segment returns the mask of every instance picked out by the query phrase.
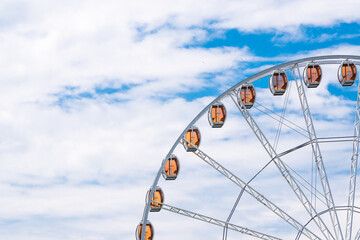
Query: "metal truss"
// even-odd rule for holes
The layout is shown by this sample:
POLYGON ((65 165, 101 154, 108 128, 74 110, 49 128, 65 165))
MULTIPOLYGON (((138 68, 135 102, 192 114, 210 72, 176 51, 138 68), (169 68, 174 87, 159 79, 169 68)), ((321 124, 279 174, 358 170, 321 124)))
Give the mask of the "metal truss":
MULTIPOLYGON (((300 231, 304 226, 297 221, 292 217, 269 200, 265 196, 261 194, 244 181, 232 173, 204 152, 198 148, 194 153, 196 155, 216 170, 222 174, 227 178, 243 189, 249 194, 285 221, 296 229, 296 230, 300 231)), ((305 228, 304 235, 311 239, 321 239, 309 230, 305 228)), ((194 146, 194 145, 185 139, 181 139, 181 143, 185 142, 194 146)))
POLYGON ((360 229, 359 229, 354 239, 355 240, 359 240, 360 238, 360 229))
MULTIPOLYGON (((328 180, 320 149, 313 122, 305 92, 304 88, 301 74, 298 66, 296 65, 292 70, 295 80, 298 94, 302 109, 309 137, 311 144, 315 162, 316 162, 322 187, 325 195, 326 204, 328 208, 332 208, 335 206, 330 186, 328 180), (298 79, 295 70, 296 67, 299 77, 298 79)), ((335 233, 337 239, 343 239, 342 231, 336 210, 329 212, 335 233)))
MULTIPOLYGON (((304 226, 306 227, 313 219, 330 211, 346 211, 350 209, 352 207, 348 206, 336 206, 336 207, 328 209, 325 210, 321 212, 317 215, 310 219, 304 226)), ((355 206, 353 208, 355 213, 360 213, 360 208, 355 206)), ((299 240, 302 234, 302 231, 300 231, 297 236, 295 240, 299 240)), ((360 236, 360 228, 357 236, 356 234, 356 237, 354 239, 358 240, 360 236)))
MULTIPOLYGON (((292 175, 280 158, 255 121, 241 101, 239 104, 236 100, 236 94, 234 91, 232 96, 230 95, 231 98, 240 111, 250 127, 273 161, 280 171, 283 177, 285 178, 289 185, 311 217, 318 215, 316 210, 301 189, 296 180, 292 175)), ((314 219, 314 221, 324 235, 326 239, 335 239, 321 218, 314 219)))
POLYGON ((281 238, 275 237, 267 234, 252 230, 248 228, 242 227, 231 223, 227 223, 223 221, 210 217, 200 214, 168 205, 169 204, 160 203, 155 201, 151 201, 157 203, 158 203, 162 205, 162 209, 165 210, 195 219, 209 223, 215 225, 222 227, 224 227, 227 225, 228 229, 229 229, 245 234, 261 239, 272 240, 282 240, 281 238))
MULTIPOLYGON (((359 81, 357 96, 357 100, 355 118, 354 131, 354 135, 355 137, 353 143, 353 149, 351 161, 350 180, 349 186, 348 205, 350 207, 347 212, 346 231, 345 240, 350 240, 351 239, 353 219, 354 206, 355 194, 356 183, 357 167, 359 147, 360 127, 360 83, 359 81)), ((356 239, 358 239, 360 233, 358 233, 356 239)))

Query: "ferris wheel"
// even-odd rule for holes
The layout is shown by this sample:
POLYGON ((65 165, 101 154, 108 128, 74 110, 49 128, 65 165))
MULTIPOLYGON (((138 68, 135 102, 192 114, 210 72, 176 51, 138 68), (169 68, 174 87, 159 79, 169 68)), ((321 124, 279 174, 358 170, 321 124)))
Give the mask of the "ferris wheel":
MULTIPOLYGON (((180 135, 162 162, 154 181, 147 193, 142 219, 136 229, 135 234, 137 240, 154 240, 156 226, 150 222, 150 216, 166 211, 182 218, 192 218, 188 221, 201 221, 209 224, 222 233, 220 239, 228 239, 228 232, 237 233, 237 238, 248 239, 339 239, 343 240, 360 239, 360 205, 355 201, 356 181, 360 131, 360 84, 355 84, 357 76, 357 68, 360 64, 360 56, 340 55, 333 55, 306 58, 280 64, 261 71, 237 83, 208 104, 188 125, 180 135), (193 163, 183 161, 176 152, 181 152, 193 160, 197 160, 223 178, 227 183, 237 187, 236 198, 226 215, 226 219, 220 219, 203 212, 199 212, 165 202, 166 188, 162 189, 160 181, 165 181, 169 186, 180 179, 186 166, 193 163), (254 157, 260 151, 266 159, 255 159, 248 157, 247 161, 242 161, 240 170, 233 164, 227 167, 228 162, 212 155, 214 144, 207 148, 208 139, 225 130, 227 124, 236 126, 232 118, 241 119, 242 129, 236 144, 247 146, 256 143, 255 151, 251 150, 254 157), (233 216, 239 206, 246 206, 245 198, 255 202, 251 206, 255 214, 266 210, 268 215, 276 219, 274 225, 281 223, 279 227, 285 226, 291 233, 287 235, 272 226, 274 230, 260 226, 263 221, 260 216, 256 223, 248 226, 246 221, 233 221, 233 216), (331 100, 331 93, 322 97, 330 100, 329 110, 339 122, 336 126, 331 117, 321 122, 320 113, 323 109, 316 93, 330 79, 337 79, 331 85, 339 97, 331 100), (339 112, 335 105, 345 101, 350 112, 339 112), (286 186, 286 193, 276 187, 278 183, 286 186), (285 198, 292 199, 291 204, 284 202, 285 198), (270 176, 275 175, 280 179, 275 181, 270 176), (297 207, 291 207, 296 201, 297 207), (244 138, 242 134, 251 136, 244 138), (267 178, 262 176, 268 172, 267 178), (265 90, 265 84, 270 88, 265 90), (348 119, 350 113, 352 119, 348 119), (257 207, 262 210, 256 211, 257 207)), ((229 140, 224 132, 222 147, 229 140)), ((227 133, 235 134, 228 129, 227 133)))

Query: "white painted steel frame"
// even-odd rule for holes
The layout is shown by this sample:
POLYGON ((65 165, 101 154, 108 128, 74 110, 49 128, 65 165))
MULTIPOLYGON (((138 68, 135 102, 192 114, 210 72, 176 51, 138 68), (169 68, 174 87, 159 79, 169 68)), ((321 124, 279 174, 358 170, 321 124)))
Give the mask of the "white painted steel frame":
POLYGON ((360 229, 359 229, 354 239, 355 240, 359 240, 360 238, 360 229))
MULTIPOLYGON (((347 211, 352 208, 349 206, 336 206, 333 208, 327 209, 321 212, 317 215, 310 219, 304 226, 305 227, 312 221, 313 221, 314 218, 318 217, 318 215, 322 215, 330 211, 347 211)), ((360 214, 360 208, 354 206, 353 209, 353 211, 360 214)), ((302 231, 300 231, 297 236, 295 240, 299 240, 302 234, 302 231)), ((355 238, 353 239, 357 239, 359 238, 355 238)), ((360 232, 359 233, 360 235, 360 232)))
MULTIPOLYGON (((216 170, 222 174, 241 188, 258 201, 285 221, 299 231, 304 227, 304 226, 297 221, 292 217, 269 200, 265 196, 261 194, 244 181, 235 175, 230 171, 217 162, 204 152, 198 148, 194 153, 196 155, 216 170)), ((305 235, 310 239, 321 239, 309 230, 305 228, 305 235)), ((194 145, 185 139, 180 140, 185 142, 194 145)))
MULTIPOLYGON (((327 176, 324 164, 315 129, 310 110, 305 91, 303 84, 303 80, 298 65, 295 65, 292 70, 293 76, 295 79, 297 90, 303 113, 305 122, 308 132, 309 138, 311 142, 312 150, 319 174, 320 179, 323 190, 325 196, 326 204, 329 209, 335 206, 331 190, 327 176), (299 76, 297 79, 297 73, 296 75, 295 68, 297 71, 299 76)), ((335 233, 337 239, 343 239, 342 231, 336 210, 329 212, 335 233)))
MULTIPOLYGON (((233 91, 243 84, 250 83, 267 76, 271 74, 273 70, 279 69, 288 70, 292 68, 296 64, 300 67, 306 66, 306 64, 310 62, 315 61, 320 64, 341 64, 344 59, 352 60, 355 65, 360 65, 360 56, 350 55, 329 55, 327 56, 319 56, 300 59, 291 61, 271 67, 267 69, 253 75, 236 84, 224 92, 207 105, 188 125, 183 131, 177 139, 167 154, 164 159, 168 159, 175 149, 189 128, 195 124, 198 120, 202 116, 207 113, 208 109, 215 103, 221 100, 226 97, 233 91)), ((144 206, 142 221, 146 222, 147 221, 150 208, 150 201, 144 206)), ((161 175, 162 169, 164 168, 166 161, 164 161, 157 173, 152 186, 158 186, 157 185, 161 175)), ((144 240, 145 236, 145 228, 143 228, 141 236, 142 240, 144 240)), ((150 198, 153 196, 155 188, 152 187, 150 198)), ((359 231, 359 238, 360 236, 360 229, 359 231)))
POLYGON ((282 240, 282 239, 263 233, 233 224, 229 223, 210 217, 190 211, 172 206, 162 203, 162 209, 165 210, 185 216, 192 218, 212 224, 222 227, 226 227, 224 226, 227 225, 229 229, 240 232, 247 235, 255 237, 260 239, 273 240, 282 240))
POLYGON ((353 149, 351 161, 350 180, 349 186, 348 205, 349 206, 351 207, 347 212, 346 233, 345 238, 347 240, 351 240, 353 219, 354 205, 355 196, 356 182, 357 168, 358 156, 359 148, 360 126, 360 80, 358 84, 357 100, 355 116, 354 131, 354 135, 355 137, 353 143, 353 149))
MULTIPOLYGON (((324 143, 336 142, 340 142, 353 141, 354 137, 349 136, 351 137, 341 137, 339 140, 339 137, 333 137, 335 138, 330 137, 326 138, 318 138, 318 142, 321 143, 326 142, 324 143)), ((229 223, 234 212, 243 195, 244 189, 243 187, 240 192, 227 219, 225 223, 229 223)), ((306 146, 310 144, 311 142, 309 141, 305 143, 304 143, 292 148, 287 150, 284 152, 278 154, 279 158, 290 153, 306 146)), ((263 168, 258 171, 247 183, 248 186, 272 161, 271 159, 268 163, 263 166, 263 168)), ((223 231, 223 240, 227 240, 227 231, 226 224, 223 231)), ((300 236, 302 231, 297 234, 300 236)))
MULTIPOLYGON (((240 102, 241 106, 235 99, 236 94, 235 92, 230 96, 248 124, 251 129, 262 145, 279 170, 282 175, 285 179, 304 207, 311 217, 318 215, 316 210, 303 192, 295 179, 291 174, 287 167, 282 161, 276 152, 251 115, 242 102, 240 102)), ((327 239, 335 239, 327 227, 323 220, 319 217, 314 221, 321 231, 326 238, 327 239)))

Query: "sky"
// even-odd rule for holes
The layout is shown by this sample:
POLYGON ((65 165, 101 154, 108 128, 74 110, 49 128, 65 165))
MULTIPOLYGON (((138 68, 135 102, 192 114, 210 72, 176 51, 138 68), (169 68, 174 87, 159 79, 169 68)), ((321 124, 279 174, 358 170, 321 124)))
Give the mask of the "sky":
MULTIPOLYGON (((0 0, 0 11, 0 239, 12 240, 73 239, 92 240, 135 239, 134 232, 142 217, 146 192, 150 187, 163 159, 181 133, 194 117, 216 97, 235 84, 264 69, 285 62, 306 57, 337 54, 360 55, 360 2, 356 0, 336 0, 301 1, 267 0, 245 1, 226 0, 170 1, 161 0, 55 1, 34 0, 30 1, 0 0)), ((174 181, 160 181, 159 185, 165 193, 165 203, 222 220, 226 219, 241 189, 179 145, 175 151, 181 162, 180 176, 174 181)), ((210 129, 206 115, 196 123, 202 134, 201 149, 246 181, 250 178, 270 160, 230 98, 223 100, 228 112, 226 123, 221 129, 210 129)), ((306 90, 317 133, 320 137, 352 135, 358 78, 353 87, 341 88, 336 77, 337 65, 323 66, 324 76, 319 88, 306 90)), ((222 239, 222 228, 164 211, 148 216, 155 229, 155 239, 222 239)), ((233 217, 233 223, 286 239, 294 239, 296 231, 245 193, 233 217)), ((352 143, 321 144, 324 160, 335 200, 338 205, 346 205, 352 143)), ((254 187, 301 222, 306 223, 310 218, 273 164, 253 181, 254 187)), ((309 146, 297 152, 282 159, 310 182, 313 165, 309 146)), ((255 107, 262 109, 260 104, 280 113, 285 97, 274 97, 269 93, 267 77, 254 83, 257 95, 255 107)), ((305 127, 294 83, 289 85, 289 102, 285 117, 300 126, 305 127)), ((250 111, 270 141, 274 141, 278 123, 255 108, 250 111)), ((281 152, 309 140, 284 126, 277 149, 281 152)), ((229 232, 228 239, 255 239, 236 232, 229 232)), ((360 228, 360 218, 357 214, 354 232, 360 228)), ((316 210, 321 211, 326 207, 319 202, 316 210)))

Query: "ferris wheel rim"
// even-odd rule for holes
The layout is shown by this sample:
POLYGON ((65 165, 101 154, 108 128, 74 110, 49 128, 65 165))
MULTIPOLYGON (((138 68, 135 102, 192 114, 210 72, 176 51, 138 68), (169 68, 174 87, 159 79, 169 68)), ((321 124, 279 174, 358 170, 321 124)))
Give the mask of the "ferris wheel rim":
MULTIPOLYGON (((322 215, 330 211, 335 211, 333 210, 339 209, 341 211, 345 211, 351 208, 353 206, 336 206, 333 208, 329 208, 324 210, 311 218, 308 222, 304 224, 304 227, 306 227, 313 219, 319 217, 317 216, 322 215)), ((295 240, 299 240, 302 234, 302 231, 299 231, 295 239, 295 240)), ((354 208, 358 211, 353 211, 355 212, 359 214, 360 214, 360 207, 358 206, 354 206, 354 208)))

